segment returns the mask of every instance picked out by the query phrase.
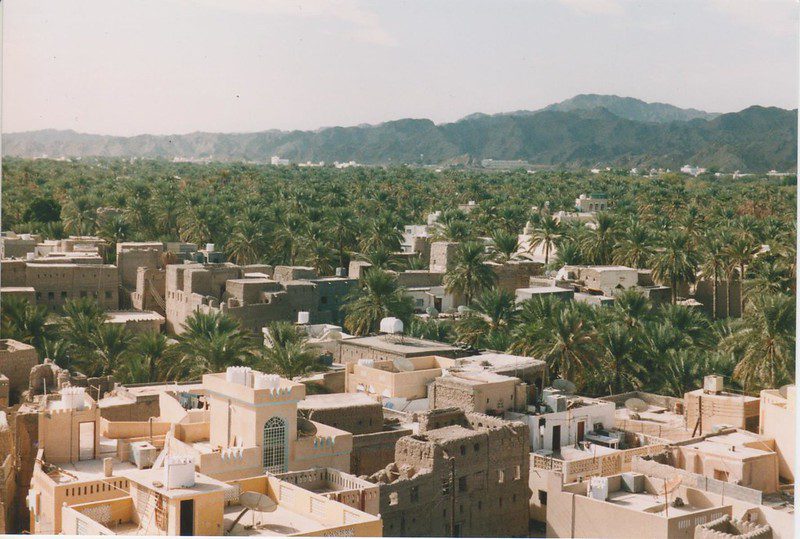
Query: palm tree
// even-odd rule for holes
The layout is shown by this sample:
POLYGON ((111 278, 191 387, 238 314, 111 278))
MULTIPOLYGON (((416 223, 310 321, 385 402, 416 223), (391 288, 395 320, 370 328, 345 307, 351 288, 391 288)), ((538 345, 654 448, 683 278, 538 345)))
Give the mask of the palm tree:
POLYGON ((774 388, 791 381, 795 370, 795 301, 793 297, 783 294, 756 297, 753 302, 753 308, 740 319, 732 324, 732 333, 720 342, 721 349, 731 353, 737 362, 734 372, 735 378, 740 381, 746 390, 751 391, 766 388, 774 388))
POLYGON ((626 327, 632 330, 639 330, 652 318, 653 312, 653 308, 652 304, 640 291, 634 290, 626 290, 615 296, 613 308, 614 317, 626 327))
POLYGON ((455 331, 458 341, 473 347, 485 345, 486 341, 499 332, 507 335, 515 320, 516 316, 516 306, 514 294, 497 288, 492 288, 484 291, 474 302, 470 308, 469 314, 456 322, 455 331))
POLYGON ((530 300, 531 305, 523 308, 521 315, 523 322, 515 328, 510 349, 515 353, 539 358, 547 362, 551 376, 568 378, 579 384, 584 383, 591 369, 595 367, 597 356, 597 335, 591 321, 591 311, 585 309, 586 305, 582 304, 562 302, 558 300, 542 301, 530 300), (530 318, 536 311, 542 312, 545 317, 530 318))
POLYGON ((751 266, 751 272, 752 278, 747 291, 749 297, 754 297, 760 295, 774 294, 778 293, 793 294, 792 288, 794 281, 790 273, 783 260, 778 259, 760 261, 751 266))
POLYGON ((556 246, 561 237, 561 229, 559 223, 549 214, 542 217, 536 229, 534 229, 530 242, 530 251, 540 247, 544 249, 545 257, 545 265, 549 264, 550 253, 556 246))
POLYGON ((451 322, 447 320, 441 320, 434 318, 430 318, 424 319, 415 315, 411 320, 407 334, 410 336, 422 339, 439 341, 440 342, 453 342, 453 326, 451 322))
POLYGON ((620 264, 639 269, 648 267, 648 264, 654 253, 652 246, 652 238, 648 230, 643 226, 634 222, 621 235, 617 241, 613 249, 613 263, 620 264))
POLYGON ((398 286, 394 276, 382 270, 377 269, 368 272, 363 276, 361 286, 349 298, 344 308, 345 314, 345 326, 349 332, 358 335, 366 335, 378 331, 381 319, 387 317, 395 317, 400 319, 407 325, 414 310, 413 299, 405 293, 404 289, 398 286))
POLYGON ((47 323, 48 312, 44 306, 31 305, 27 300, 12 296, 2 297, 2 325, 0 325, 0 335, 6 339, 13 339, 34 346, 40 354, 40 359, 45 359, 42 355, 45 343, 54 340, 55 336, 54 328, 47 323))
POLYGON ((183 334, 178 335, 175 350, 178 357, 169 373, 169 378, 180 379, 186 378, 195 379, 204 374, 224 371, 228 366, 252 365, 257 344, 252 334, 242 329, 237 321, 226 314, 218 312, 206 313, 196 311, 185 321, 183 334))
POLYGON ((79 361, 92 355, 94 350, 93 338, 99 331, 106 320, 106 316, 95 300, 89 298, 79 298, 68 300, 62 308, 63 317, 58 321, 59 335, 67 344, 70 356, 70 361, 79 361))
POLYGON ((582 251, 587 259, 595 264, 605 265, 610 262, 614 243, 614 221, 610 214, 604 213, 600 213, 596 215, 594 229, 584 229, 581 245, 582 251))
POLYGON ((79 235, 91 233, 94 229, 96 222, 96 205, 91 199, 86 196, 80 196, 73 198, 69 198, 62 207, 62 219, 65 228, 69 233, 79 235))
POLYGON ((444 276, 444 283, 447 293, 456 293, 464 296, 466 305, 470 305, 472 298, 485 289, 492 287, 497 280, 497 276, 490 266, 486 264, 488 259, 483 245, 476 242, 468 242, 459 245, 456 249, 452 267, 444 276))
POLYGON ((102 324, 90 337, 92 352, 81 361, 81 365, 89 371, 87 376, 104 376, 111 373, 120 366, 125 356, 129 351, 132 336, 123 324, 107 324, 102 324))
POLYGON ((744 314, 745 301, 744 284, 746 277, 746 271, 747 267, 751 262, 754 256, 758 251, 760 246, 749 236, 745 234, 737 234, 728 245, 726 251, 731 265, 737 267, 741 289, 741 304, 740 306, 742 314, 744 314))
POLYGON ((309 348, 307 336, 291 323, 283 321, 269 323, 265 346, 261 356, 261 361, 264 366, 264 371, 277 374, 289 379, 309 372, 320 367, 320 354, 309 348))
POLYGON ((696 279, 696 273, 699 262, 699 258, 687 234, 679 231, 670 231, 665 237, 663 249, 656 253, 653 263, 653 276, 657 281, 670 284, 672 303, 677 301, 677 287, 679 283, 686 282, 693 283, 696 279))
POLYGON ((233 232, 226 243, 226 249, 229 259, 235 263, 241 265, 255 264, 259 261, 265 249, 263 235, 259 224, 249 220, 239 220, 234 226, 233 232))
POLYGON ((613 324, 604 328, 600 335, 600 345, 603 351, 604 359, 604 366, 612 374, 610 388, 611 394, 617 394, 641 387, 641 381, 637 375, 644 368, 636 359, 637 345, 631 337, 630 328, 619 324, 613 324))
MULTIPOLYGON (((719 281, 725 274, 726 258, 725 254, 726 244, 718 237, 712 237, 706 242, 705 258, 700 268, 704 276, 712 280, 712 317, 717 319, 717 297, 719 281)), ((730 287, 730 281, 726 284, 730 287)))
POLYGON ((361 261, 367 262, 370 264, 371 268, 385 270, 394 270, 398 268, 398 262, 396 256, 392 252, 381 246, 372 251, 365 253, 360 253, 356 255, 356 258, 361 261))
POLYGON ((355 214, 350 210, 346 208, 335 208, 327 215, 328 229, 330 234, 333 239, 334 245, 339 257, 339 267, 348 267, 349 259, 349 252, 355 248, 358 229, 355 214))
POLYGON ((467 220, 455 219, 444 222, 437 223, 437 228, 434 237, 435 240, 456 242, 461 242, 468 241, 472 236, 471 228, 467 220))
POLYGON ((137 336, 132 340, 130 352, 115 371, 115 377, 122 383, 139 383, 165 381, 169 362, 174 359, 172 349, 169 340, 165 335, 155 332, 147 332, 137 336))
POLYGON ((556 256, 556 262, 558 266, 571 265, 580 265, 583 261, 581 250, 579 245, 575 241, 569 240, 562 240, 558 247, 558 250, 556 256))
POLYGON ((662 394, 677 397, 683 397, 688 392, 702 386, 703 377, 710 372, 718 372, 710 367, 707 352, 688 349, 669 349, 664 352, 657 364, 658 378, 658 386, 653 389, 662 394))
POLYGON ((506 231, 502 229, 497 229, 492 236, 492 249, 496 254, 496 258, 498 262, 506 262, 510 260, 515 256, 519 249, 519 243, 517 235, 506 231))

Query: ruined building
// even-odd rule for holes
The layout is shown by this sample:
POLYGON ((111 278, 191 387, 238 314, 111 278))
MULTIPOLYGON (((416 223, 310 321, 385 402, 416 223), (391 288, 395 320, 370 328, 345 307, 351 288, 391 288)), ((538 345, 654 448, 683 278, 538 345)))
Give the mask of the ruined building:
POLYGON ((420 422, 419 434, 401 438, 396 445, 395 462, 368 478, 380 485, 380 513, 383 519, 385 536, 528 536, 528 468, 530 448, 527 425, 478 414, 467 414, 455 408, 430 411, 420 422))

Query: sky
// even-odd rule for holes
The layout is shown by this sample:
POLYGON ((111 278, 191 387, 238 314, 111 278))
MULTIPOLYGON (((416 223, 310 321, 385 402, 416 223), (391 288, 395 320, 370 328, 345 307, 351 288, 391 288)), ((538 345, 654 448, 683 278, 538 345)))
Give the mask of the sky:
POLYGON ((111 135, 176 134, 198 131, 229 132, 301 129, 379 122, 402 118, 429 118, 437 123, 450 122, 475 112, 491 113, 538 108, 583 93, 615 94, 717 112, 737 111, 755 104, 796 109, 798 96, 798 4, 791 0, 644 0, 382 0, 373 2, 344 0, 3 0, 2 130, 6 133, 50 128, 111 135))

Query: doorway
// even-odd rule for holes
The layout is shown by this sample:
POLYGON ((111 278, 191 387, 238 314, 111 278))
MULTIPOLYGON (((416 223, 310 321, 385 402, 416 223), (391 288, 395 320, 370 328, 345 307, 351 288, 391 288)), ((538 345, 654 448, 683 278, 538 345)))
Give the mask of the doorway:
POLYGON ((552 427, 552 449, 553 453, 559 453, 561 446, 561 425, 556 425, 552 427))
POLYGON ((79 423, 79 460, 91 460, 95 459, 95 422, 93 421, 79 423))
POLYGON ((577 424, 577 442, 580 442, 584 441, 585 433, 585 422, 580 420, 577 424))
POLYGON ((188 499, 186 500, 181 500, 180 505, 180 536, 194 536, 194 499, 188 499))

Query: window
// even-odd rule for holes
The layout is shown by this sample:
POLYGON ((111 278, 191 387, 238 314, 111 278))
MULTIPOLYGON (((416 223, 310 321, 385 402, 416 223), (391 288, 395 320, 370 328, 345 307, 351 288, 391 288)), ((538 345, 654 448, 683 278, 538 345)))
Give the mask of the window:
POLYGON ((477 443, 475 443, 473 447, 474 447, 474 450, 477 454, 480 450, 480 445, 477 443))
POLYGON ((48 300, 50 300, 50 301, 54 300, 54 292, 50 291, 52 292, 48 292, 48 300))
POLYGON ((320 299, 320 303, 323 304, 327 304, 328 300, 329 299, 325 296, 322 296, 320 299))
POLYGON ((39 300, 41 299, 41 292, 36 292, 36 299, 39 300))
POLYGON ((459 492, 465 492, 467 489, 467 476, 463 476, 458 479, 458 488, 459 492))
POLYGON ((61 294, 61 298, 63 299, 67 298, 67 293, 66 291, 62 291, 61 294))
POLYGON ((413 486, 410 492, 411 502, 417 502, 419 499, 419 487, 417 486, 413 486))
POLYGON ((504 470, 498 470, 498 483, 504 483, 504 470))
POLYGON ((520 465, 516 465, 515 468, 515 480, 517 480, 521 479, 521 469, 520 465))
POLYGON ((422 299, 417 298, 416 300, 415 298, 415 304, 416 308, 422 308, 424 305, 424 300, 422 299))
POLYGON ((714 472, 714 479, 727 482, 729 476, 728 472, 723 470, 715 469, 714 472))
POLYGON ((460 453, 462 456, 466 455, 466 449, 465 445, 461 445, 460 448, 460 453))
POLYGON ((538 498, 540 505, 545 506, 547 505, 547 492, 543 490, 538 490, 538 498))
POLYGON ((503 506, 503 497, 499 497, 499 507, 502 508, 503 506))
POLYGON ((480 499, 477 504, 477 507, 478 511, 482 510, 482 502, 480 499))
POLYGON ((287 471, 287 451, 288 447, 287 440, 288 429, 285 420, 279 417, 272 417, 265 423, 263 433, 263 448, 262 465, 268 472, 277 473, 282 473, 287 471))
POLYGON ((80 291, 80 297, 83 298, 87 297, 87 292, 85 291, 80 291))
POLYGON ((105 298, 107 299, 111 299, 112 295, 112 292, 110 291, 105 291, 105 298))

